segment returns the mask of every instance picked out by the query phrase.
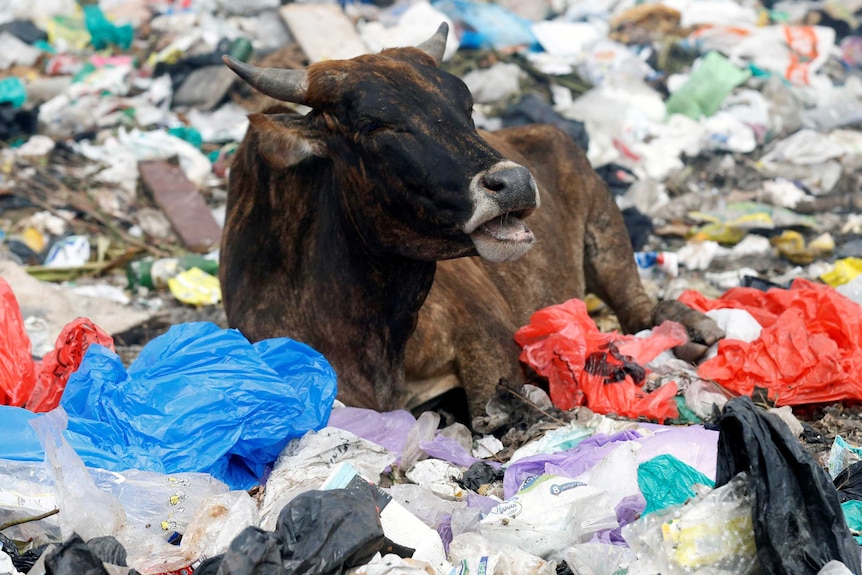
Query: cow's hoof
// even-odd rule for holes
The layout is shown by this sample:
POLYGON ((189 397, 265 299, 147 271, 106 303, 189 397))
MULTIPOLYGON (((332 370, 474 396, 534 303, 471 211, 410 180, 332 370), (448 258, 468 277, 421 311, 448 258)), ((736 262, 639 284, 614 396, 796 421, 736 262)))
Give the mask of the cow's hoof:
POLYGON ((725 333, 714 320, 676 300, 668 300, 658 303, 653 313, 653 324, 658 325, 667 320, 678 322, 685 327, 689 338, 689 342, 673 349, 676 356, 685 361, 695 363, 706 353, 709 348, 719 340, 725 337, 725 333))

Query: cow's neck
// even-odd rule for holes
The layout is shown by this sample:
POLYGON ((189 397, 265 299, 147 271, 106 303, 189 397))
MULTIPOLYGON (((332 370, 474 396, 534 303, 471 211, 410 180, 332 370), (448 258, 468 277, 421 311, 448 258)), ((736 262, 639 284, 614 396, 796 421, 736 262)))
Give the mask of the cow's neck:
POLYGON ((316 232, 310 236, 306 254, 312 254, 312 259, 304 264, 306 302, 319 301, 315 314, 325 322, 316 332, 317 348, 331 361, 342 383, 341 399, 348 403, 384 409, 393 408, 393 392, 402 389, 404 384, 404 354, 407 341, 415 327, 418 313, 431 287, 437 263, 372 253, 334 208, 323 204, 316 213, 316 232))

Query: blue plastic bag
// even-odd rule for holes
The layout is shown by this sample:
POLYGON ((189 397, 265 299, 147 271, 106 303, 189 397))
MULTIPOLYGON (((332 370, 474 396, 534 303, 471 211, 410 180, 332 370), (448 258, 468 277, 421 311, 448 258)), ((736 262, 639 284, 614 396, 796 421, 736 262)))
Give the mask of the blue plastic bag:
MULTIPOLYGON (((336 393, 336 374, 322 355, 305 345, 284 337, 251 344, 237 330, 224 330, 211 323, 190 323, 173 326, 166 334, 150 342, 127 371, 118 356, 100 345, 90 346, 79 369, 70 377, 60 405, 70 417, 66 438, 88 466, 114 470, 139 469, 164 473, 207 472, 235 489, 247 489, 258 483, 267 464, 274 461, 289 440, 326 425, 336 393)), ((27 422, 37 415, 18 408, 0 408, 0 459, 41 460, 45 454, 27 422)))
POLYGON ((460 47, 466 49, 493 48, 497 49, 515 46, 527 45, 534 50, 541 49, 531 28, 532 22, 509 11, 500 5, 487 2, 476 2, 464 0, 437 0, 431 4, 453 20, 463 31, 460 41, 460 47))

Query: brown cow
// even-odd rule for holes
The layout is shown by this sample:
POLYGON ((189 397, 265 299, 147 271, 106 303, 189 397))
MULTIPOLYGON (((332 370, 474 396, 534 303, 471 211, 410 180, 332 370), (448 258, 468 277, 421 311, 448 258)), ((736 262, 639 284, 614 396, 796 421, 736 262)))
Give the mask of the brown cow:
POLYGON ((592 292, 612 306, 626 332, 641 330, 670 316, 687 325, 692 341, 686 351, 700 352, 723 335, 711 320, 673 301, 654 306, 642 288, 621 214, 581 149, 564 133, 545 124, 478 133, 471 118, 472 98, 464 83, 439 68, 447 31, 445 23, 433 37, 418 47, 387 49, 379 54, 313 64, 305 70, 261 69, 225 57, 225 63, 250 85, 279 100, 310 106, 309 114, 281 113, 255 114, 232 164, 220 270, 227 320, 253 341, 285 335, 314 346, 331 362, 339 377, 339 396, 346 404, 385 410, 415 406, 459 385, 466 390, 473 416, 480 415, 501 376, 516 381, 520 373, 513 333, 538 309, 592 292))

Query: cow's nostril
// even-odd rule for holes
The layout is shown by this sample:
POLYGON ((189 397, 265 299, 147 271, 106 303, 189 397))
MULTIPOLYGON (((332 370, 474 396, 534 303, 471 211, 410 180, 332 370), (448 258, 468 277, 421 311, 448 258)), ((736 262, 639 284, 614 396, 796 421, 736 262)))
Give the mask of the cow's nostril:
POLYGON ((507 186, 506 178, 504 176, 505 171, 501 172, 491 173, 483 176, 482 181, 483 186, 487 189, 494 192, 500 192, 507 186))

